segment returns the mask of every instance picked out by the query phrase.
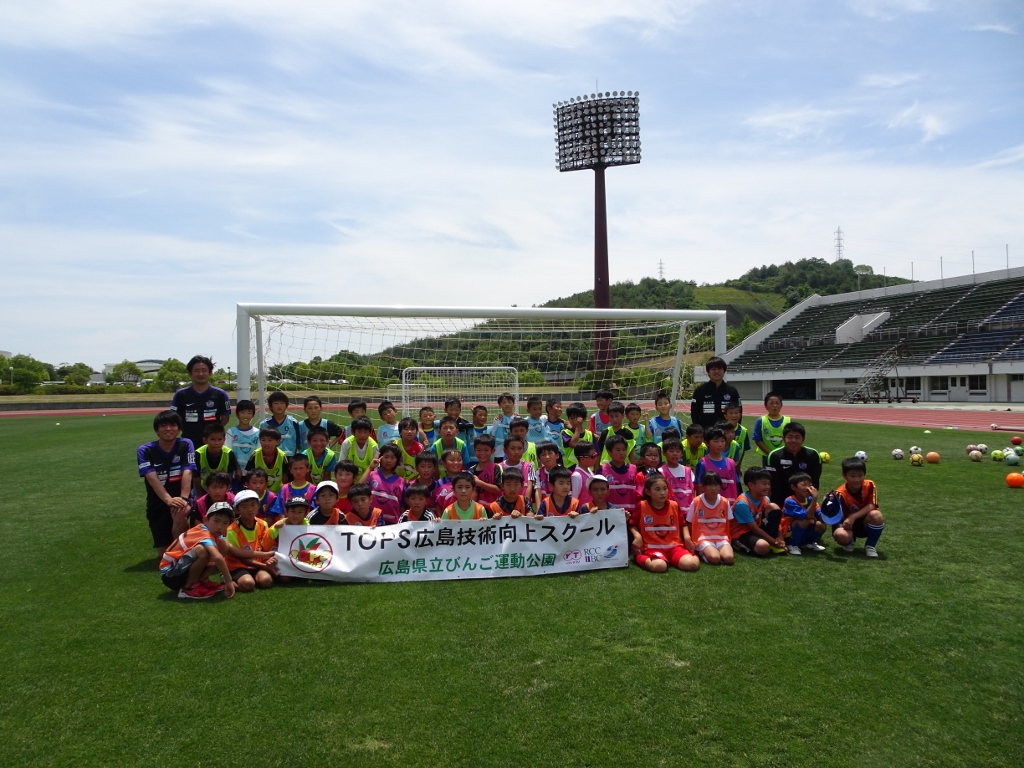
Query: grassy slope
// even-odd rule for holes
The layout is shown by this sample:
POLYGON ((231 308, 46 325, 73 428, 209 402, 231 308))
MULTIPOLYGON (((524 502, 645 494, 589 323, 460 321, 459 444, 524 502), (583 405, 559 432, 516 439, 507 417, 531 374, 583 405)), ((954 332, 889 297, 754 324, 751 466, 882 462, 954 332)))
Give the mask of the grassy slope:
MULTIPOLYGON (((0 765, 326 764, 413 765, 665 765, 682 762, 723 765, 1016 765, 1024 745, 1022 713, 1024 594, 1020 578, 1020 507, 1024 494, 1004 487, 1002 465, 967 463, 961 445, 995 435, 842 425, 810 424, 813 445, 839 456, 867 449, 889 524, 878 561, 827 553, 653 577, 635 568, 565 577, 423 584, 295 587, 197 604, 174 601, 159 582, 143 513, 143 489, 134 472, 134 446, 149 436, 147 417, 5 420, 0 425, 2 441, 0 542, 3 681, 0 697, 0 765), (947 458, 938 466, 916 468, 887 459, 889 449, 925 441, 947 458)), ((839 481, 834 461, 823 484, 839 481)))

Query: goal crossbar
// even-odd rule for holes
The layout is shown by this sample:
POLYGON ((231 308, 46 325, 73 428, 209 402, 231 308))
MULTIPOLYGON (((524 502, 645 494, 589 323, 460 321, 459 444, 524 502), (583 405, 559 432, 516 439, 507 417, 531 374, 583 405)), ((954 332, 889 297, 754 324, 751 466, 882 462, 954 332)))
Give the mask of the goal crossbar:
POLYGON ((253 371, 250 356, 251 344, 255 341, 258 359, 262 359, 262 340, 261 317, 321 316, 342 317, 489 319, 623 321, 635 321, 677 323, 707 322, 714 323, 714 346, 716 354, 723 354, 726 348, 726 314, 725 310, 615 309, 531 307, 450 307, 401 305, 389 306, 306 304, 237 303, 236 308, 237 369, 238 398, 251 399, 254 374, 258 380, 258 392, 265 392, 265 370, 253 371))

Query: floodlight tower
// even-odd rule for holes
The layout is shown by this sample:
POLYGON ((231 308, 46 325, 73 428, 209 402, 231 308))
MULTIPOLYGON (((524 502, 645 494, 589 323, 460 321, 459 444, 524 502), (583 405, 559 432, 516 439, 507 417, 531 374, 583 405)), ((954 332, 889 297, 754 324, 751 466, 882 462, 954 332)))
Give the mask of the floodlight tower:
MULTIPOLYGON (((592 169, 595 173, 594 308, 610 308, 606 199, 604 170, 611 166, 638 164, 641 158, 639 134, 639 93, 614 91, 581 96, 553 104, 557 147, 556 164, 560 172, 592 169)), ((596 370, 612 367, 611 333, 599 323, 595 333, 594 362, 596 370)))

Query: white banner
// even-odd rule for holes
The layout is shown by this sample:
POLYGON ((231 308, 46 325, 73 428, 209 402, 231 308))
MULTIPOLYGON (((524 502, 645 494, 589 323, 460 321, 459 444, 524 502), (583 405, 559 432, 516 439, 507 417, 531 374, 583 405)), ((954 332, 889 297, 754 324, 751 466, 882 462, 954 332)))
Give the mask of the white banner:
POLYGON ((627 528, 624 510, 607 510, 575 517, 517 518, 504 517, 499 520, 418 522, 372 528, 353 526, 285 526, 280 532, 278 562, 282 575, 350 582, 386 582, 530 576, 609 568, 619 568, 628 566, 627 528))

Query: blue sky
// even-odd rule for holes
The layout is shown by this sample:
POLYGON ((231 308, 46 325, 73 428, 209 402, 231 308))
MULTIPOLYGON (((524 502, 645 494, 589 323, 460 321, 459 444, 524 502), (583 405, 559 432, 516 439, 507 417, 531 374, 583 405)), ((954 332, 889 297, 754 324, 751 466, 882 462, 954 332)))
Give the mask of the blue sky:
POLYGON ((931 279, 956 274, 992 269, 1024 262, 1024 6, 1015 2, 902 0, 832 2, 564 1, 507 3, 218 0, 37 2, 0 6, 0 235, 6 294, 0 308, 0 348, 56 362, 90 363, 206 353, 233 367, 235 302, 530 305, 592 286, 592 174, 555 171, 551 102, 598 90, 640 90, 643 163, 608 173, 612 281, 652 276, 663 259, 667 277, 715 283, 766 263, 809 257, 833 258, 834 229, 843 226, 848 258, 897 275, 931 279))

